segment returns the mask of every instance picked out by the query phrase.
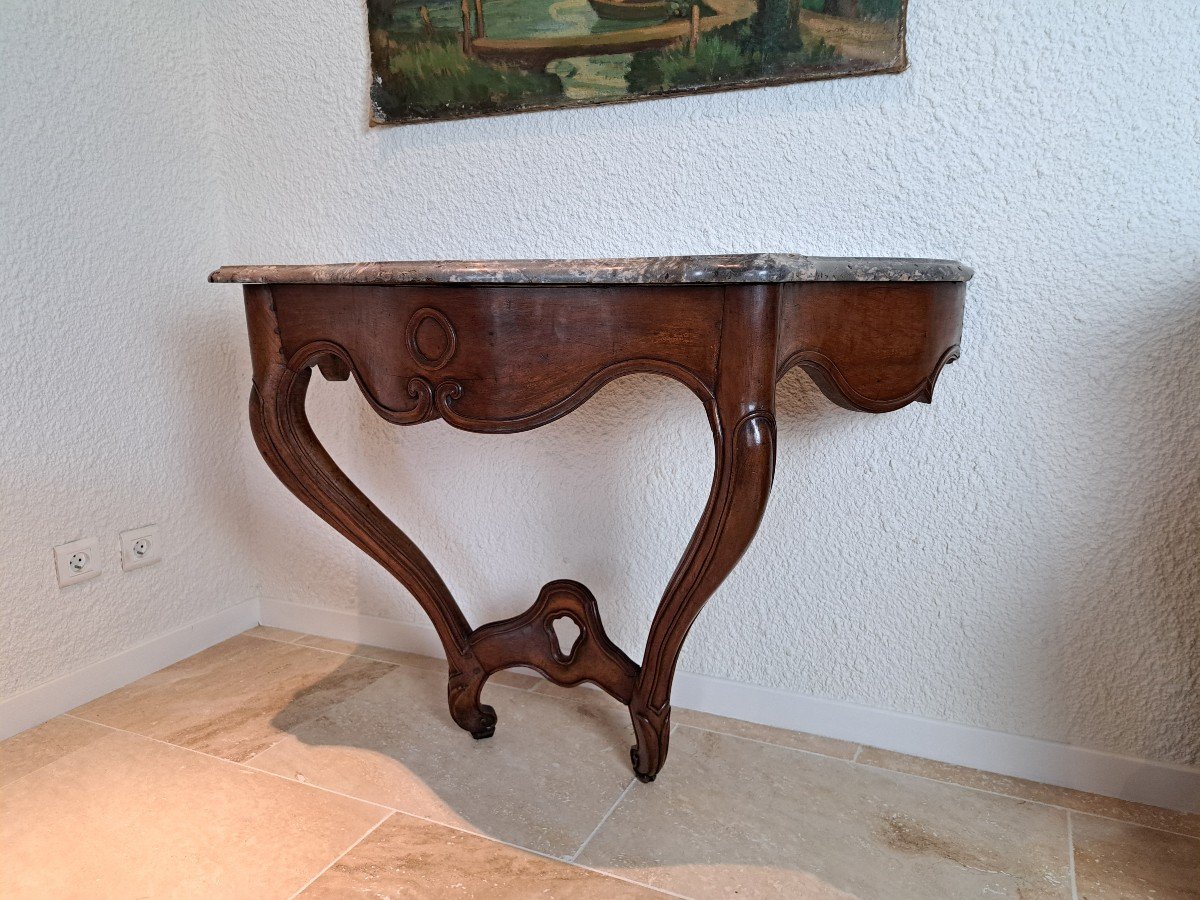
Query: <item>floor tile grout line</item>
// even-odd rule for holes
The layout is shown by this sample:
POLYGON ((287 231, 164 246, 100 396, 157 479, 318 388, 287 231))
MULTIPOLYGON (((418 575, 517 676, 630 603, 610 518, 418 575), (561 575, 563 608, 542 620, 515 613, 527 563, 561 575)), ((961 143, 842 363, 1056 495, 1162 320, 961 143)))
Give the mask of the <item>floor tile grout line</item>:
POLYGON ((867 746, 861 745, 853 758, 849 759, 743 736, 690 724, 680 723, 673 728, 690 728, 750 742, 776 747, 793 752, 802 753, 902 776, 909 777, 984 794, 1059 810, 1103 819, 1137 827, 1145 828, 1199 841, 1200 835, 1195 835, 1165 827, 1145 824, 1128 818, 1121 818, 1094 812, 1088 812, 1057 804, 1034 800, 1019 796, 944 780, 921 774, 907 772, 858 761, 858 757, 867 746))
MULTIPOLYGON (((651 890, 668 896, 681 897, 685 896, 614 873, 577 863, 574 859, 600 827, 599 825, 571 857, 565 858, 503 840, 487 834, 440 821, 384 804, 349 795, 311 782, 304 782, 250 765, 246 762, 239 762, 107 724, 65 713, 62 716, 116 733, 125 734, 171 748, 185 751, 245 771, 269 776, 304 788, 308 788, 379 809, 384 815, 367 831, 291 896, 292 900, 298 896, 341 859, 361 843, 390 818, 399 815, 419 820, 435 826, 449 829, 552 861, 651 890)), ((631 780, 602 820, 601 824, 636 782, 636 778, 631 780)), ((5 789, 34 773, 29 772, 5 785, 5 789)), ((63 755, 62 759, 87 749, 89 744, 63 755)))
MULTIPOLYGON (((1089 815, 1102 819, 1170 834, 1194 840, 1200 840, 1200 836, 1174 830, 1170 828, 1144 824, 1128 818, 1123 818, 1092 812, 1085 812, 1063 805, 1028 799, 1020 796, 961 784, 951 781, 947 781, 929 776, 906 772, 867 763, 858 762, 859 757, 867 745, 859 745, 853 757, 847 761, 844 757, 832 756, 815 751, 792 747, 785 745, 756 739, 695 725, 679 723, 673 727, 673 731, 679 727, 686 727, 765 745, 836 760, 845 761, 855 765, 862 766, 879 771, 891 772, 898 775, 917 778, 924 780, 990 795, 1062 810, 1069 813, 1076 812, 1082 815, 1089 815)), ((251 635, 242 631, 241 635, 267 641, 300 647, 341 656, 358 658, 393 666, 403 666, 408 669, 415 669, 419 671, 433 671, 427 668, 404 663, 395 663, 354 654, 348 654, 340 652, 298 643, 303 637, 320 637, 316 635, 301 634, 290 642, 257 635, 251 635)), ((171 746, 187 750, 237 765, 245 765, 227 759, 190 748, 137 733, 73 715, 69 713, 62 713, 63 716, 131 734, 171 746)), ((582 702, 573 698, 557 696, 554 694, 537 692, 536 689, 542 684, 539 682, 528 688, 516 688, 501 684, 494 686, 520 693, 534 693, 564 702, 575 703, 582 702)), ((281 738, 269 746, 255 753, 247 762, 266 752, 287 737, 286 732, 281 738)), ((261 769, 250 766, 244 767, 276 776, 292 782, 307 785, 307 782, 301 782, 261 769)), ((353 800, 361 800, 356 797, 321 787, 327 792, 353 800)), ((383 806, 372 801, 359 801, 371 803, 378 806, 383 806)), ((15 778, 13 782, 21 780, 15 778)))
MULTIPOLYGON (((300 647, 318 652, 331 654, 349 658, 360 659, 395 667, 399 667, 438 674, 435 669, 407 662, 386 660, 361 654, 349 653, 306 644, 299 642, 306 637, 321 637, 317 635, 302 634, 293 641, 282 641, 277 639, 255 635, 245 635, 261 640, 265 640, 300 647)), ((532 692, 539 686, 540 682, 534 684, 526 688, 520 688, 489 680, 487 687, 496 687, 521 693, 532 692)), ((436 657, 424 657, 436 660, 436 657)))
MULTIPOLYGON (((231 760, 191 748, 175 744, 156 738, 64 713, 71 718, 97 725, 113 732, 127 734, 169 747, 185 751, 247 771, 272 777, 299 786, 313 789, 382 810, 385 814, 375 826, 354 845, 358 844, 392 815, 397 814, 415 818, 433 825, 447 828, 503 845, 553 861, 574 866, 601 875, 673 896, 680 896, 641 882, 609 872, 592 868, 575 862, 573 857, 565 858, 503 840, 480 832, 443 822, 385 804, 357 797, 307 781, 301 781, 244 763, 231 760)), ((636 782, 636 777, 626 786, 617 803, 636 782)), ((311 885, 311 880, 301 891, 311 885)), ((584 848, 582 844, 576 854, 584 848)))
POLYGON ((310 635, 302 635, 294 641, 288 642, 270 638, 248 635, 255 638, 289 645, 321 653, 330 654, 348 658, 361 659, 386 665, 417 669, 423 671, 436 671, 432 669, 409 663, 378 659, 374 657, 340 651, 298 642, 303 638, 310 635))
MULTIPOLYGON (((127 734, 169 747, 189 752, 248 771, 267 775, 290 783, 313 788, 329 794, 353 801, 367 804, 387 811, 389 815, 395 813, 414 817, 435 825, 452 828, 465 833, 483 837, 516 849, 537 854, 551 860, 568 863, 590 871, 597 871, 573 862, 574 858, 582 849, 600 827, 600 824, 570 858, 558 857, 519 845, 496 839, 478 832, 450 825, 381 803, 357 797, 308 781, 302 781, 261 768, 252 764, 254 760, 292 735, 286 732, 282 733, 279 739, 256 753, 245 761, 235 761, 203 751, 177 744, 158 738, 88 719, 65 712, 63 716, 92 725, 98 726, 114 732, 127 734)), ((628 791, 636 782, 635 777, 626 786, 617 800, 601 820, 601 825, 607 817, 628 791)), ((605 872, 599 872, 601 874, 641 886, 651 887, 642 883, 605 872)), ((312 649, 344 656, 352 655, 314 647, 308 647, 312 649)), ((504 685, 496 685, 522 693, 533 689, 510 688, 504 685)), ((269 640, 279 643, 286 643, 272 638, 259 637, 260 640, 269 640)), ((430 671, 421 667, 410 667, 422 671, 430 671)), ((673 726, 673 733, 678 726, 673 726)), ((298 644, 295 646, 308 646, 298 644)), ((391 665, 404 665, 399 663, 391 665)))
POLYGON ((847 763, 854 762, 851 758, 830 755, 813 750, 809 750, 773 742, 703 727, 686 723, 678 723, 674 728, 688 728, 699 731, 720 735, 754 743, 778 748, 789 751, 811 755, 847 763))
MULTIPOLYGON (((305 634, 298 634, 297 637, 288 640, 284 640, 280 638, 263 635, 251 634, 247 631, 236 636, 243 636, 261 640, 265 640, 285 644, 296 644, 305 634)), ((272 627, 270 626, 260 626, 263 627, 272 627)))
POLYGON ((240 762, 136 732, 72 715, 68 713, 63 715, 89 722, 118 733, 126 734, 172 748, 191 753, 250 772, 261 774, 306 788, 310 788, 349 800, 392 812, 399 811, 394 808, 384 804, 354 796, 307 781, 302 781, 250 765, 246 762, 240 762))
MULTIPOLYGON (((1095 812, 1089 812, 1058 804, 1025 798, 1020 796, 957 783, 952 781, 944 781, 930 776, 907 772, 867 763, 858 762, 853 764, 869 769, 922 780, 988 795, 1040 806, 1078 815, 1084 815, 1132 826, 1170 834, 1192 840, 1200 841, 1200 836, 1159 826, 1145 824, 1128 818, 1122 818, 1095 812)), ((1122 801, 1118 798, 1108 798, 1124 802, 1134 801, 1122 801)), ((1150 807, 1154 809, 1167 809, 1160 807, 1150 807)), ((1182 815, 1193 815, 1180 812, 1182 815)), ((1166 810, 1170 812, 1178 812, 1174 810, 1166 810)), ((1093 795, 1101 797, 1106 795, 1093 795)))
MULTIPOLYGON (((253 758, 243 763, 234 763, 249 771, 263 774, 305 787, 311 787, 319 790, 345 799, 363 803, 393 812, 404 812, 404 811, 384 803, 359 797, 306 780, 302 781, 252 764, 253 758)), ((217 759, 221 757, 212 757, 217 759)))
POLYGON ((557 692, 544 691, 538 690, 545 684, 555 684, 547 679, 543 679, 526 691, 539 696, 546 697, 560 702, 573 703, 585 702, 588 697, 601 697, 612 700, 613 698, 601 689, 576 686, 580 688, 580 693, 578 697, 572 696, 565 696, 557 692))
POLYGON ((483 832, 471 830, 462 826, 439 821, 416 813, 398 809, 393 809, 394 814, 418 820, 437 827, 444 828, 523 852, 531 854, 549 861, 577 868, 620 881, 653 890, 671 896, 682 896, 628 877, 588 866, 562 857, 510 842, 483 832))
MULTIPOLYGON (((915 778, 983 794, 1060 810, 1069 814, 1085 815, 1134 827, 1138 827, 1169 834, 1195 841, 1200 841, 1200 836, 1185 833, 1167 828, 1144 824, 1130 820, 1092 812, 1086 812, 1063 806, 1024 798, 1016 796, 941 780, 918 774, 904 772, 864 763, 853 763, 849 760, 756 740, 722 732, 709 732, 737 739, 816 756, 823 758, 907 777, 915 778)), ((267 751, 270 747, 258 752, 244 762, 239 762, 171 742, 68 713, 61 713, 62 716, 102 727, 114 731, 140 737, 161 744, 190 752, 228 764, 264 774, 295 784, 315 788, 321 791, 353 801, 360 802, 401 813, 406 812, 375 801, 367 800, 310 782, 297 780, 249 764, 258 756, 267 751)), ((672 727, 672 734, 678 728, 690 728, 701 731, 710 731, 696 726, 679 724, 672 727)), ((8 784, 13 784, 33 773, 26 773, 8 784)), ((272 747, 293 735, 285 734, 272 747)), ((71 752, 68 756, 87 748, 88 744, 71 752)), ((531 849, 512 844, 520 849, 531 849)), ((575 855, 582 851, 582 845, 575 855)), ((625 790, 632 786, 632 782, 625 790)))
MULTIPOLYGON (((278 639, 255 635, 248 635, 260 639, 292 644, 310 649, 337 655, 369 660, 386 664, 424 671, 434 671, 425 667, 405 662, 393 662, 359 654, 343 652, 301 643, 305 637, 322 637, 318 635, 303 634, 289 642, 278 641, 278 639)), ((586 693, 577 698, 537 690, 549 679, 539 679, 526 688, 518 688, 500 683, 489 681, 488 685, 549 698, 563 702, 574 703, 584 702, 589 697, 586 693)), ((768 741, 745 737, 731 732, 682 723, 677 723, 673 728, 681 726, 737 738, 771 746, 775 746, 832 759, 846 760, 845 758, 768 741)), ((864 749, 864 745, 857 745, 854 756, 849 761, 853 763, 864 749)), ((596 688, 591 691, 601 696, 606 696, 602 689, 596 688)), ((262 753, 271 748, 265 748, 262 753)), ((436 657, 425 657, 431 659, 436 657)))
MULTIPOLYGON (((763 740, 716 729, 687 723, 677 723, 673 728, 683 727, 792 751, 852 764, 878 771, 890 772, 899 775, 918 778, 936 783, 995 796, 1083 815, 1088 815, 1112 821, 1162 832, 1200 841, 1200 835, 1195 835, 1165 827, 1145 824, 1129 818, 1121 818, 1094 812, 1086 812, 1063 805, 1028 799, 1015 794, 1010 794, 961 784, 924 775, 902 771, 859 761, 859 757, 868 747, 864 744, 858 744, 853 756, 848 758, 763 740)), ((573 698, 536 691, 540 683, 527 690, 562 702, 575 703, 581 702, 573 698)), ((1120 800, 1120 798, 1110 798, 1122 802, 1134 802, 1120 800)), ((794 732, 799 735, 807 732, 794 732)), ((1094 795, 1102 797, 1107 795, 1094 795)), ((1172 810, 1168 812, 1180 812, 1172 810)))
POLYGON ((679 898, 679 900, 693 900, 689 896, 677 893, 657 886, 606 870, 592 867, 576 862, 563 860, 564 864, 589 872, 653 891, 671 897, 679 898))
MULTIPOLYGON (((1084 815, 1090 815, 1100 818, 1173 834, 1187 838, 1200 840, 1200 836, 1188 834, 1168 828, 1142 824, 1131 819, 1108 816, 1100 813, 1086 812, 1058 804, 1032 800, 1016 795, 969 786, 924 775, 919 775, 869 763, 860 763, 859 758, 868 745, 858 744, 853 756, 847 760, 843 757, 835 756, 817 751, 794 747, 790 747, 784 744, 752 738, 717 729, 705 727, 688 723, 677 723, 673 726, 672 731, 677 727, 687 727, 702 731, 723 735, 753 742, 823 757, 831 759, 843 760, 870 768, 918 778, 939 783, 976 791, 981 793, 990 794, 1059 809, 1069 812, 1074 812, 1084 815)), ((307 633, 298 633, 296 637, 288 641, 261 635, 252 635, 247 631, 239 633, 242 636, 246 636, 264 640, 304 647, 321 652, 330 653, 337 655, 364 659, 389 665, 398 666, 425 671, 434 671, 425 667, 403 662, 393 662, 359 654, 347 653, 299 643, 303 639, 309 637, 324 637, 307 633)), ((537 690, 546 679, 536 681, 528 688, 518 688, 490 681, 489 686, 495 686, 523 693, 536 693, 540 696, 544 696, 561 701, 576 703, 581 701, 573 698, 546 692, 541 692, 537 690)), ((73 718, 89 722, 93 721, 63 713, 73 718)), ((595 689, 599 694, 604 695, 603 690, 595 689)), ((1120 798, 1110 798, 1122 802, 1135 802, 1133 801, 1120 801, 1120 798)), ((809 734, 806 732, 793 732, 797 734, 809 734)), ((435 657, 424 657, 430 659, 438 659, 435 657)), ((395 651, 407 653, 412 651, 395 651)), ((421 653, 412 655, 423 656, 421 653)), ((839 740, 834 737, 829 740, 839 740)), ((823 737, 818 734, 814 737, 823 737)), ((1047 784, 1042 782, 1036 782, 1040 784, 1047 784)), ((1107 795, 1094 795, 1103 797, 1107 795)), ((260 627, 275 627, 273 626, 264 626, 260 627)), ((271 748, 265 748, 263 752, 271 748)), ((1172 812, 1179 812, 1172 810, 1168 810, 1172 812)), ((1180 813, 1186 815, 1189 813, 1180 813)))
MULTIPOLYGON (((312 783, 295 780, 245 763, 231 760, 196 749, 175 744, 167 741, 68 713, 63 713, 64 717, 103 728, 111 732, 124 733, 177 749, 188 751, 245 770, 273 776, 282 780, 305 787, 310 787, 351 801, 375 807, 385 812, 382 818, 364 835, 302 888, 303 891, 348 852, 356 846, 395 813, 427 821, 436 826, 449 828, 552 860, 565 863, 597 874, 665 893, 670 894, 657 887, 613 873, 592 868, 575 861, 603 826, 637 781, 631 780, 592 832, 570 858, 558 857, 492 837, 488 835, 429 819, 383 804, 353 796, 312 783)), ((1075 869, 1073 827, 1073 817, 1076 813, 1128 825, 1171 834, 1191 840, 1198 840, 1195 836, 1100 814, 1075 810, 1071 808, 959 784, 912 773, 903 772, 863 763, 854 763, 856 765, 887 772, 897 775, 920 779, 980 793, 1062 810, 1067 816, 1067 831, 1071 888, 1073 900, 1078 900, 1075 869)), ((691 728, 701 731, 711 730, 689 725, 680 724, 671 730, 675 731, 679 727, 691 728)), ((758 743, 769 743, 734 735, 727 736, 758 743)), ((90 745, 85 745, 64 756, 68 756, 86 749, 90 745)), ((18 779, 14 779, 14 783, 31 774, 27 773, 18 779)), ((825 757, 833 760, 838 757, 825 757)), ((798 752, 812 753, 802 750, 798 752)), ((782 749, 797 749, 784 747, 782 749)), ((281 739, 289 736, 285 734, 281 739)))
POLYGON ((395 815, 395 811, 388 811, 362 835, 339 854, 290 896, 289 900, 294 900, 312 885, 342 859, 372 835, 382 824, 395 815))
MULTIPOLYGON (((248 765, 187 747, 183 747, 163 740, 112 726, 105 723, 98 722, 69 714, 62 714, 67 717, 101 727, 114 732, 128 734, 170 747, 183 750, 221 762, 242 769, 273 776, 282 780, 305 787, 312 787, 318 790, 353 801, 373 806, 382 810, 384 814, 368 831, 301 888, 293 897, 297 896, 305 890, 347 853, 357 846, 386 821, 394 815, 398 814, 418 819, 439 827, 444 827, 533 854, 550 860, 564 863, 605 877, 609 877, 632 884, 645 887, 671 896, 681 896, 618 874, 590 867, 575 861, 636 783, 636 779, 631 779, 622 792, 592 832, 571 857, 567 858, 556 857, 536 850, 507 842, 482 833, 451 825, 388 806, 348 795, 331 789, 307 782, 299 782, 293 779, 248 765)), ((1068 808, 1063 808, 1068 818, 1068 846, 1070 854, 1069 862, 1070 866, 1072 890, 1072 896, 1077 900, 1077 894, 1075 884, 1073 840, 1071 832, 1072 815, 1074 811, 1068 808)), ((967 787, 967 790, 1015 799, 1003 794, 967 787)), ((947 783, 917 775, 911 775, 923 780, 947 783)), ((702 731, 707 730, 688 725, 678 725, 677 727, 690 727, 702 731)), ((1036 801, 1023 801, 1045 806, 1054 806, 1050 804, 1043 804, 1036 801)), ((910 773, 894 772, 894 774, 905 775, 910 773)), ((957 788, 966 786, 949 784, 957 788)), ((740 739, 753 741, 753 739, 741 738, 740 739)), ((1089 813, 1079 813, 1085 815, 1093 815, 1089 813)), ((1110 818, 1099 815, 1098 818, 1110 818)), ((866 766, 877 769, 881 767, 866 766)), ((1178 835, 1186 838, 1189 835, 1178 835)), ((728 735, 732 737, 739 737, 735 735, 728 735)), ((1134 827, 1151 827, 1149 826, 1138 826, 1134 827)), ((86 746, 76 751, 83 750, 86 746)))
MULTIPOLYGON (((731 732, 688 723, 675 723, 672 728, 672 732, 679 727, 685 727, 697 730, 726 736, 761 744, 813 755, 829 759, 844 761, 876 770, 892 772, 897 774, 920 778, 938 783, 1035 804, 1063 810, 1069 812, 1074 811, 1084 815, 1092 815, 1114 821, 1191 838, 1200 839, 1199 837, 1165 828, 1143 824, 1127 819, 1118 818, 1095 813, 1085 813, 1066 806, 1027 799, 1017 795, 983 789, 922 775, 918 775, 868 763, 859 763, 859 757, 868 747, 864 744, 857 744, 853 757, 847 758, 812 750, 789 746, 785 744, 753 738, 731 732)), ((311 649, 383 663, 426 671, 432 671, 421 666, 400 662, 391 662, 357 654, 350 654, 299 643, 304 637, 321 637, 317 635, 302 634, 289 642, 280 641, 276 639, 254 635, 249 636, 267 640, 276 640, 281 643, 291 643, 311 649)), ((538 690, 546 680, 542 678, 526 688, 515 688, 511 686, 489 681, 489 685, 525 693, 535 693, 540 696, 571 703, 581 702, 584 698, 576 699, 538 690)), ((595 693, 604 696, 603 690, 595 689, 595 693)), ((793 732, 797 734, 808 734, 805 732, 793 732)), ((259 752, 266 752, 269 747, 259 752)))
MULTIPOLYGON (((919 774, 906 772, 858 761, 860 755, 867 746, 860 744, 852 758, 848 761, 856 765, 862 765, 872 769, 891 772, 902 775, 919 778, 937 783, 958 787, 978 792, 1012 799, 1067 811, 1074 811, 1084 815, 1092 815, 1099 818, 1172 834, 1183 837, 1200 840, 1200 835, 1194 835, 1164 827, 1149 825, 1126 818, 1116 817, 1093 812, 1084 812, 1064 805, 1028 799, 1015 794, 1011 794, 974 787, 919 774)), ((340 656, 358 658, 393 666, 400 666, 421 671, 434 671, 425 667, 399 662, 391 662, 348 653, 297 643, 305 637, 320 637, 315 635, 301 634, 290 642, 259 635, 250 635, 243 631, 242 635, 271 642, 300 647, 340 656)), ((700 726, 680 723, 683 727, 687 727, 702 731, 706 731, 756 743, 779 747, 797 752, 806 753, 831 759, 845 759, 816 751, 802 749, 768 741, 764 741, 739 735, 726 731, 721 731, 700 726)), ((501 684, 495 683, 494 686, 520 693, 533 693, 564 702, 577 703, 582 701, 572 698, 564 697, 549 693, 538 692, 537 688, 542 685, 540 681, 528 688, 516 688, 501 684)), ((67 713, 61 715, 94 724, 103 724, 67 713)), ((284 739, 282 738, 260 751, 256 752, 255 756, 265 752, 284 739)), ((161 741, 171 746, 181 746, 167 741, 161 741)), ((204 754, 220 759, 225 759, 211 754, 204 754)), ((185 747, 181 749, 193 749, 185 747)), ((133 734, 137 732, 127 732, 133 734)))
POLYGON ((1069 880, 1072 900, 1079 900, 1077 884, 1074 844, 1072 810, 1067 810, 1067 842, 1069 869, 1069 880))
POLYGON ((586 848, 590 842, 608 820, 613 812, 626 796, 637 780, 636 775, 628 783, 617 798, 604 814, 595 827, 588 835, 576 850, 567 860, 573 863, 586 848))
MULTIPOLYGON (((65 753, 46 762, 0 786, 0 790, 6 791, 24 779, 39 772, 46 767, 66 758, 70 757, 90 747, 95 741, 93 740, 79 747, 77 747, 65 753)), ((65 717, 84 722, 98 727, 107 728, 107 726, 103 726, 98 723, 65 713, 61 713, 59 717, 65 717)), ((46 721, 54 721, 52 719, 46 721)))
MULTIPOLYGON (((245 765, 250 768, 249 763, 273 749, 289 737, 294 736, 289 732, 282 732, 277 739, 261 750, 257 751, 240 764, 245 765)), ((303 725, 313 720, 305 720, 297 724, 303 725)))

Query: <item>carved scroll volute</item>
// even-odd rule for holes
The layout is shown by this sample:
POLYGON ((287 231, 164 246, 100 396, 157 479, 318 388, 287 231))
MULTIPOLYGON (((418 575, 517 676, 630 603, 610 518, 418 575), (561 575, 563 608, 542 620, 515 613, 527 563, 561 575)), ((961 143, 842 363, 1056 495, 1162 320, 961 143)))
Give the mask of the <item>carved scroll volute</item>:
POLYGON ((451 286, 396 286, 283 284, 274 286, 286 360, 299 366, 311 360, 327 375, 340 378, 348 369, 373 407, 385 420, 408 425, 440 417, 455 428, 482 433, 511 433, 539 427, 573 411, 611 380, 633 373, 656 373, 678 380, 703 399, 711 397, 715 375, 715 349, 719 332, 720 289, 712 287, 607 287, 581 297, 575 287, 451 286))

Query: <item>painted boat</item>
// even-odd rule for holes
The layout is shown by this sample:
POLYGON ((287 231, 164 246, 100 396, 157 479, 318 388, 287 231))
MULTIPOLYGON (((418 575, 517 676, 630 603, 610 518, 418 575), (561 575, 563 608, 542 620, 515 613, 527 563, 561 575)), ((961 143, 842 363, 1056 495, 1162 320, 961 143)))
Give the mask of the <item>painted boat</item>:
POLYGON ((665 20, 671 15, 671 0, 612 0, 587 0, 599 18, 629 21, 665 20))

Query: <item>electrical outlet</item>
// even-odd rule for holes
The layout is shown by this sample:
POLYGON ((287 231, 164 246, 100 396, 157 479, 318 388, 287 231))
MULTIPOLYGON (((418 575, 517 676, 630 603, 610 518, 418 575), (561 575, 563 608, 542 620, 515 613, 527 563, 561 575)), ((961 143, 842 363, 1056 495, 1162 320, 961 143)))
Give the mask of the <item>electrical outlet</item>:
POLYGON ((60 588, 90 579, 100 574, 102 570, 99 552, 99 541, 93 537, 61 545, 53 548, 56 575, 60 588))
POLYGON ((122 570, 127 571, 157 563, 161 558, 161 549, 156 525, 150 525, 120 533, 120 551, 122 570))

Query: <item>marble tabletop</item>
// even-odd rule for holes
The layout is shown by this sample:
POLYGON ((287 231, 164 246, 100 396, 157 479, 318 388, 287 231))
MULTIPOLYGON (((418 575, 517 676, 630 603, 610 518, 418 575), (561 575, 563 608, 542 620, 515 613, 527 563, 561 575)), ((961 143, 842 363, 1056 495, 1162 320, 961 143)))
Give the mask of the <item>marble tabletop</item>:
POLYGON ((253 284, 550 284, 726 284, 811 282, 963 282, 972 278, 973 270, 955 261, 931 259, 815 257, 791 254, 747 254, 598 259, 544 260, 463 260, 349 263, 318 265, 262 265, 224 266, 209 276, 210 282, 253 284))

